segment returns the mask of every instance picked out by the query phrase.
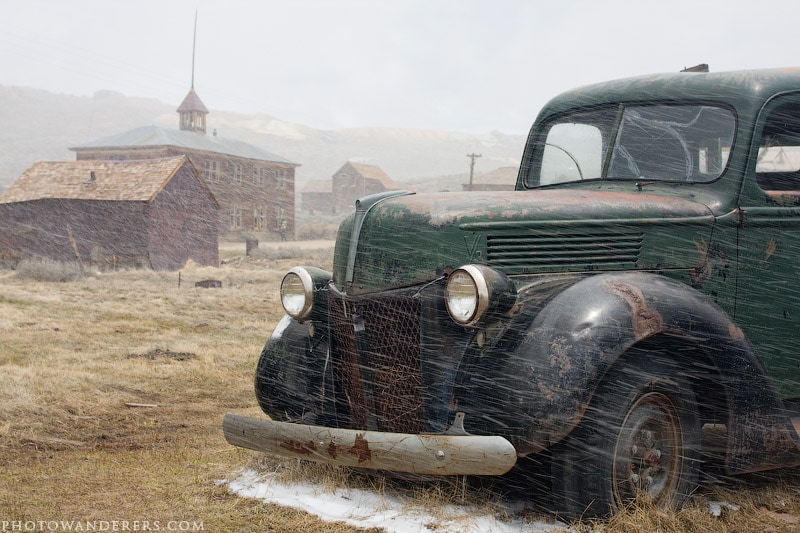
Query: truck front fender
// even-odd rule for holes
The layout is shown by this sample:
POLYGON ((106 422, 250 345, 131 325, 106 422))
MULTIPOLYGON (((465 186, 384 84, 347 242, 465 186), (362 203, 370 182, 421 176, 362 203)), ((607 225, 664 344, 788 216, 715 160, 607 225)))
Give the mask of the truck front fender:
POLYGON ((314 325, 309 321, 302 324, 285 314, 277 325, 264 347, 258 361, 254 385, 256 398, 262 410, 275 420, 284 421, 315 420, 322 410, 321 401, 325 366, 329 347, 327 337, 324 331, 314 331, 314 325))
MULTIPOLYGON (((712 300, 683 283, 651 272, 606 273, 584 277, 543 301, 521 292, 519 300, 522 304, 498 342, 473 355, 463 369, 458 409, 467 413, 466 431, 477 433, 498 433, 510 439, 520 454, 536 453, 560 441, 580 423, 597 387, 624 354, 642 342, 658 348, 659 340, 674 337, 693 349, 666 354, 656 348, 654 356, 677 358, 696 383, 712 383, 724 388, 728 419, 728 469, 733 472, 757 470, 779 461, 799 462, 798 441, 779 397, 764 368, 742 331, 712 300), (526 298, 535 304, 525 307, 526 298)), ((637 352, 645 358, 652 352, 637 352)))

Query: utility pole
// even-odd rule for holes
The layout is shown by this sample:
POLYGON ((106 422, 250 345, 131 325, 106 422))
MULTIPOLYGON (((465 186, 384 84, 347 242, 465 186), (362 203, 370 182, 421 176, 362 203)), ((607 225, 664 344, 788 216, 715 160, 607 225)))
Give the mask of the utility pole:
POLYGON ((472 153, 465 155, 471 159, 470 166, 469 186, 469 190, 472 190, 473 180, 474 167, 475 163, 475 159, 481 157, 481 154, 472 153))

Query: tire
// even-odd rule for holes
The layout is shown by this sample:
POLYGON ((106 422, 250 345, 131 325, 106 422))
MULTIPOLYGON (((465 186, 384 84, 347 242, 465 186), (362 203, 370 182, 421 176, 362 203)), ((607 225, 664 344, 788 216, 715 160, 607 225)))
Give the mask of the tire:
POLYGON ((552 477, 554 505, 565 518, 596 517, 616 512, 635 499, 642 498, 665 510, 677 510, 697 485, 700 466, 701 431, 696 400, 688 378, 682 375, 680 364, 670 361, 649 360, 647 352, 637 352, 611 369, 597 390, 578 428, 553 449, 552 477))

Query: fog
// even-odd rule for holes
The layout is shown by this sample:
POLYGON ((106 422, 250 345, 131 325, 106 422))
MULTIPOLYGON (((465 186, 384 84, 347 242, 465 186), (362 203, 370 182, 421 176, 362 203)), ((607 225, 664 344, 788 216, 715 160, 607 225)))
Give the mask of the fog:
POLYGON ((121 2, 36 0, 25 2, 3 0, 0 21, 0 84, 27 86, 83 96, 108 89, 132 96, 152 97, 177 106, 191 84, 194 23, 198 14, 194 82, 209 109, 266 114, 319 129, 377 126, 482 132, 525 133, 537 111, 552 95, 582 84, 647 73, 676 71, 699 63, 709 63, 713 71, 782 66, 796 64, 794 15, 800 9, 795 2, 778 1, 760 5, 742 2, 598 2, 575 0, 563 2, 410 0, 401 2, 374 2, 362 0, 281 2, 193 0, 121 2))

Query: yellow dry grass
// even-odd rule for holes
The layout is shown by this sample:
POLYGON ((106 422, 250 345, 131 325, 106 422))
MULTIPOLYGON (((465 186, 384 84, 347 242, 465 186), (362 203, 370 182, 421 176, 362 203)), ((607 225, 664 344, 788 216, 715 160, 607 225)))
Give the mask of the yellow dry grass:
MULTIPOLYGON (((276 463, 254 453, 229 447, 221 433, 221 418, 228 411, 260 416, 252 389, 254 367, 264 341, 281 315, 276 289, 285 270, 296 263, 323 263, 333 254, 283 258, 303 253, 301 246, 278 255, 260 254, 257 259, 240 259, 233 250, 223 250, 224 267, 203 268, 190 264, 179 272, 119 271, 62 283, 23 280, 12 271, 0 271, 0 521, 102 520, 203 522, 205 531, 353 531, 350 526, 322 522, 303 512, 234 496, 218 480, 229 479, 242 467, 276 471, 332 487, 354 484, 379 491, 403 491, 433 509, 446 503, 481 505, 498 512, 485 492, 468 491, 456 483, 405 483, 324 467, 297 467, 296 463, 276 463), (205 279, 221 280, 221 289, 198 289, 193 283, 205 279)), ((577 524, 581 531, 791 531, 800 529, 800 498, 796 476, 705 490, 705 497, 730 501, 741 509, 712 518, 701 500, 680 513, 664 514, 638 505, 606 522, 577 524)))

